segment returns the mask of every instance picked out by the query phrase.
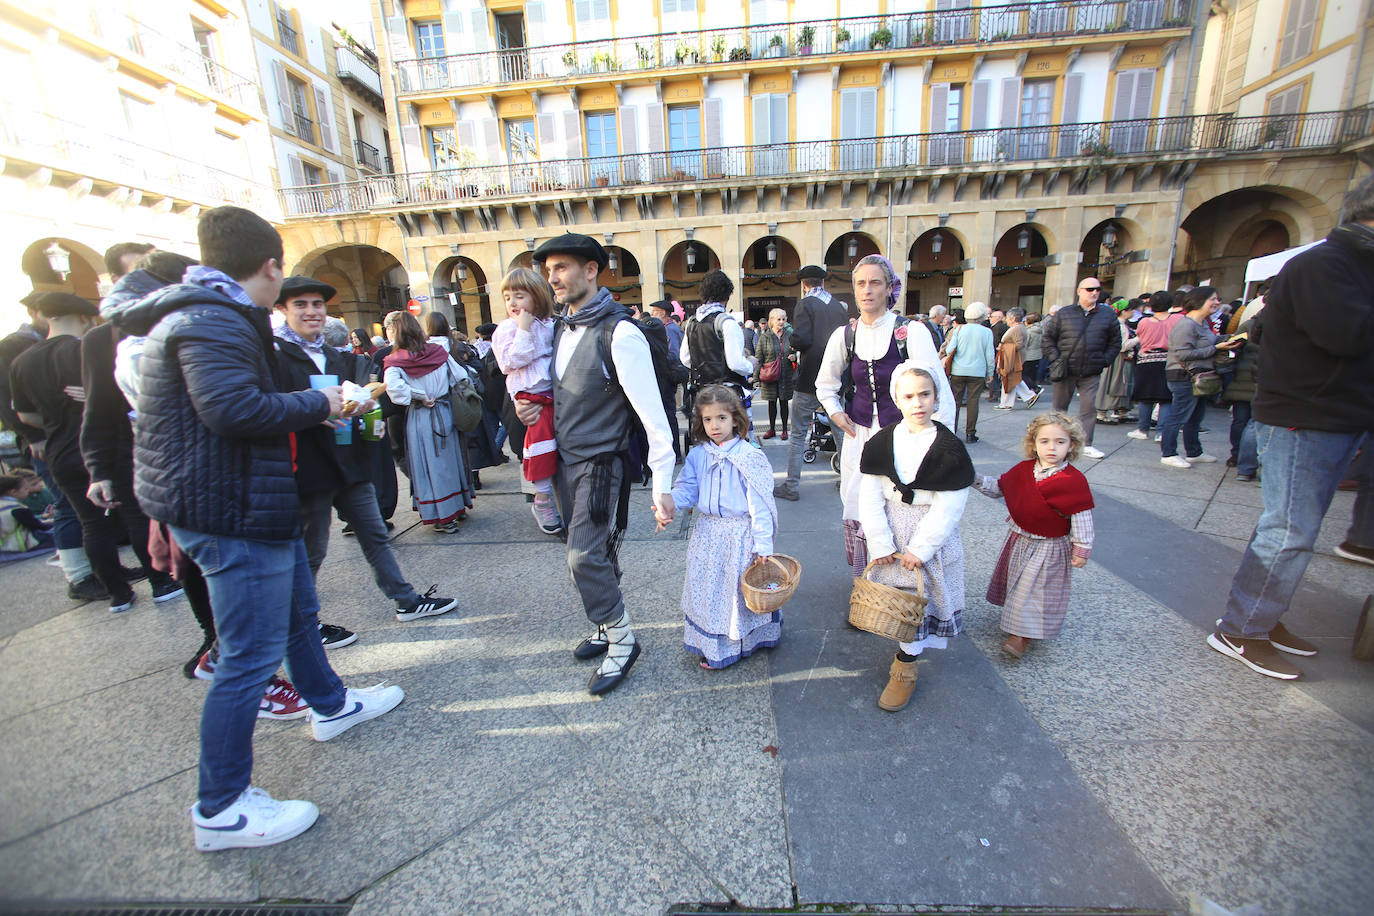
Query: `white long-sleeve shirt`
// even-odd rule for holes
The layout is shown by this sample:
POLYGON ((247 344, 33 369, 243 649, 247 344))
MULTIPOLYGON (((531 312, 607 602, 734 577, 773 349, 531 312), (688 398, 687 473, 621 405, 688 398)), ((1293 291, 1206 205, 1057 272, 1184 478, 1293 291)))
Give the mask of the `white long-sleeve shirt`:
MULTIPOLYGON (((754 552, 762 556, 773 555, 774 516, 764 497, 749 488, 743 475, 727 460, 713 466, 707 449, 699 444, 689 452, 672 494, 679 511, 694 508, 703 513, 727 518, 750 517, 754 552)), ((755 447, 735 437, 720 447, 725 450, 755 447)))
MULTIPOLYGON (((904 548, 924 564, 928 562, 952 534, 963 513, 969 490, 965 488, 952 491, 914 490, 913 505, 930 505, 930 512, 919 522, 915 538, 904 548)), ((888 478, 864 473, 859 484, 858 513, 867 541, 869 558, 887 557, 897 551, 885 509, 888 502, 902 503, 902 494, 888 478)), ((936 436, 934 425, 919 433, 912 433, 904 422, 893 430, 894 468, 904 484, 913 481, 936 436)))
MULTIPOLYGON (((955 418, 955 400, 931 336, 924 328, 908 321, 907 359, 918 363, 932 375, 936 383, 937 405, 934 418, 948 427, 953 427, 955 418)), ((833 332, 826 345, 816 381, 817 398, 831 416, 845 409, 840 399, 841 378, 848 362, 844 337, 847 325, 842 325, 833 332)), ((880 360, 886 355, 891 345, 897 314, 889 310, 870 326, 861 319, 857 322, 854 337, 854 356, 864 360, 880 360)), ((877 417, 850 417, 858 426, 876 427, 877 417)), ((879 397, 886 397, 888 392, 878 392, 879 397)))
POLYGON ((500 323, 493 335, 491 346, 499 366, 507 378, 507 392, 512 397, 519 392, 546 394, 552 390, 552 383, 549 370, 554 330, 554 319, 535 319, 528 330, 521 330, 515 318, 507 318, 500 323))
MULTIPOLYGON (((658 494, 671 493, 674 465, 673 438, 661 398, 648 341, 631 322, 621 321, 616 323, 611 342, 611 356, 619 382, 645 430, 649 446, 648 462, 653 478, 653 493, 658 494)), ((573 352, 584 334, 588 333, 588 327, 568 325, 559 338, 553 359, 555 368, 560 377, 565 373, 573 352)), ((609 379, 609 373, 603 365, 603 373, 609 379)))
MULTIPOLYGON (((752 376, 755 366, 754 361, 745 353, 743 330, 738 321, 728 317, 720 325, 726 365, 734 372, 746 378, 752 376)), ((718 307, 702 313, 710 304, 705 304, 698 309, 696 319, 704 323, 713 324, 715 320, 714 315, 724 311, 718 307)), ((684 333, 679 355, 680 360, 685 367, 691 368, 691 357, 688 336, 684 333)))

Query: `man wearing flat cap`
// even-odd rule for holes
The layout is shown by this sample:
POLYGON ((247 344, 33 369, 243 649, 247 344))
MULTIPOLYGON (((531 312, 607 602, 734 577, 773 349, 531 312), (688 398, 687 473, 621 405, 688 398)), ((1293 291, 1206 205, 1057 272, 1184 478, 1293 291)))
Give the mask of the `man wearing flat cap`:
MULTIPOLYGON (((816 392, 816 378, 823 360, 825 345, 835 330, 847 321, 847 311, 843 303, 835 299, 822 287, 827 274, 824 267, 809 265, 798 271, 803 295, 794 310, 790 343, 799 356, 791 406, 791 431, 787 473, 785 480, 774 488, 774 497, 798 501, 802 456, 814 416, 820 406, 816 392)), ((832 429, 838 447, 842 440, 842 432, 836 427, 832 429)))
MULTIPOLYGON (((558 465, 554 481, 555 495, 566 527, 569 569, 595 633, 575 647, 574 657, 583 661, 605 656, 588 683, 589 693, 603 694, 619 686, 640 653, 621 594, 618 548, 627 524, 630 491, 628 457, 634 415, 646 432, 656 514, 670 520, 674 513, 671 489, 674 463, 672 438, 654 370, 649 343, 624 306, 595 281, 608 260, 602 245, 586 235, 566 234, 544 243, 534 253, 534 261, 543 267, 564 312, 555 331, 551 366, 555 436, 558 446, 558 465), (609 347, 603 347, 602 331, 609 331, 609 347)), ((516 407, 521 421, 528 425, 537 420, 541 406, 523 401, 516 407)))
MULTIPOLYGON (((81 337, 96 323, 99 312, 94 304, 72 293, 47 291, 39 296, 34 306, 48 322, 48 336, 19 355, 10 366, 9 377, 13 406, 20 420, 43 430, 45 437, 41 452, 56 483, 81 522, 84 548, 95 577, 109 596, 111 612, 128 611, 135 597, 119 558, 117 520, 90 501, 86 494, 91 482, 81 455, 80 438, 85 393, 82 387, 81 337)), ((132 520, 129 536, 143 551, 139 558, 146 563, 147 521, 134 505, 118 521, 132 520), (139 521, 142 525, 142 543, 136 541, 139 521)))

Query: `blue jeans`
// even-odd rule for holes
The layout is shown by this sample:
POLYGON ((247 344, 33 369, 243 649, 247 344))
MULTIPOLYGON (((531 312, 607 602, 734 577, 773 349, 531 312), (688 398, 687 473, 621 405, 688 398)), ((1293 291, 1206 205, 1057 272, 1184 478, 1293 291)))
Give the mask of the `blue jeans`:
POLYGON ((1177 456, 1179 432, 1181 428, 1186 457, 1195 457, 1203 453, 1199 432, 1206 407, 1205 401, 1196 397, 1193 393, 1191 380, 1177 381, 1170 380, 1167 384, 1172 396, 1172 402, 1164 407, 1160 421, 1161 449, 1162 457, 1177 456))
POLYGON ((1252 418, 1252 404, 1248 401, 1232 402, 1232 420, 1230 429, 1231 457, 1236 460, 1237 473, 1254 476, 1258 471, 1258 463, 1257 446, 1252 418))
POLYGON ((33 462, 35 471, 43 482, 54 499, 54 515, 52 532, 57 549, 71 549, 83 547, 81 524, 73 508, 56 483, 46 462, 34 457, 33 462))
POLYGON ((1337 488, 1365 434, 1294 430, 1253 421, 1263 473, 1261 480, 1264 508, 1232 583, 1220 631, 1234 637, 1266 639, 1286 610, 1305 573, 1320 526, 1337 488))
POLYGON ((252 766, 252 738, 260 702, 270 680, 285 656, 287 674, 307 704, 327 716, 342 710, 346 690, 326 659, 318 629, 318 604, 303 540, 263 541, 204 534, 172 526, 173 538, 201 569, 207 581, 219 643, 218 665, 202 711, 199 780, 200 813, 208 817, 219 813, 250 785, 252 766))

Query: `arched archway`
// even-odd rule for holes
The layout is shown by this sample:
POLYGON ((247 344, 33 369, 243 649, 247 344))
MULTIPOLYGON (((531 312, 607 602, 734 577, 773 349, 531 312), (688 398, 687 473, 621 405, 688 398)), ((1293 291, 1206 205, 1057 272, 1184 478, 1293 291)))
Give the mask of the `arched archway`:
POLYGON ((701 280, 712 270, 719 269, 722 264, 716 252, 703 242, 692 240, 677 243, 670 248, 664 257, 660 273, 664 290, 664 298, 678 300, 688 310, 700 304, 699 289, 701 280))
POLYGON ((963 239, 955 232, 945 227, 940 227, 923 232, 909 248, 906 268, 905 314, 928 314, 935 305, 945 305, 950 308, 963 308, 964 296, 951 294, 952 289, 962 290, 964 283, 964 270, 960 265, 966 257, 963 239))
POLYGON ((851 280, 853 267, 860 260, 870 254, 882 254, 876 239, 866 233, 856 230, 841 234, 828 246, 824 259, 828 274, 824 287, 835 297, 846 303, 851 318, 857 317, 858 313, 854 300, 851 280))
POLYGON ((1286 236, 1284 248, 1316 241, 1319 236, 1312 217, 1312 204, 1304 192, 1282 187, 1249 187, 1223 193, 1199 204, 1181 222, 1170 284, 1173 289, 1185 283, 1198 284, 1205 282, 1216 287, 1224 300, 1243 295, 1245 265, 1256 250, 1270 253, 1281 248, 1268 249, 1279 241, 1281 228, 1286 236))
POLYGON ((1045 260, 1050 252, 1050 241, 1041 225, 1022 222, 1006 231, 995 246, 991 301, 987 304, 992 309, 1004 309, 1020 306, 1030 313, 1043 312, 1045 291, 1045 260))
POLYGON ((409 277, 401 262, 389 252, 375 246, 344 244, 317 249, 301 257, 289 273, 321 279, 335 286, 339 292, 330 309, 330 313, 342 318, 351 327, 365 327, 379 334, 381 321, 387 312, 405 307, 410 295, 409 277))
POLYGON ((1085 235, 1080 246, 1076 276, 1077 282, 1091 275, 1099 279, 1103 289, 1102 302, 1119 297, 1131 298, 1141 293, 1147 280, 1145 260, 1136 254, 1137 242, 1144 237, 1143 229, 1133 221, 1118 216, 1096 223, 1085 235))
POLYGON ((780 236, 772 235, 759 238, 748 246, 741 261, 741 289, 738 294, 746 320, 765 321, 773 308, 783 308, 790 318, 800 293, 800 281, 797 274, 801 266, 800 255, 792 242, 780 236))
POLYGON ((644 306, 644 300, 640 279, 641 269, 636 257, 621 246, 606 245, 609 262, 598 274, 598 283, 609 290, 617 301, 627 306, 644 306))
POLYGON ((509 261, 505 270, 508 272, 518 267, 522 267, 534 270, 538 270, 533 261, 533 252, 529 250, 521 252, 509 261))
MULTIPOLYGON (((493 316, 492 294, 499 300, 499 290, 489 288, 487 276, 479 264, 473 259, 460 255, 447 258, 440 262, 434 273, 431 284, 435 298, 448 306, 452 313, 452 326, 471 338, 475 333, 477 326, 498 320, 493 316)), ((504 310, 500 317, 504 318, 504 310)))
MULTIPOLYGON (((101 276, 105 269, 102 256, 88 246, 64 237, 47 237, 34 242, 27 247, 21 256, 21 270, 29 277, 34 289, 41 292, 54 291, 69 292, 95 303, 99 303, 101 276), (65 254, 68 262, 68 270, 65 277, 54 270, 49 261, 50 251, 55 260, 65 254)), ((24 295, 26 291, 19 291, 18 296, 24 295)))

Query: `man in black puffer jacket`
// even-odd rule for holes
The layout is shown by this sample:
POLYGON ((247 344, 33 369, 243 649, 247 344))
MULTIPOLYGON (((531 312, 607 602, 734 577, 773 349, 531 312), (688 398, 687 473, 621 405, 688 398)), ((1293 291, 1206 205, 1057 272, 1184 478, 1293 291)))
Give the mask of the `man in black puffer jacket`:
POLYGON ((326 660, 318 629, 318 604, 303 541, 288 434, 315 426, 341 412, 340 388, 283 393, 273 382, 273 339, 268 315, 283 281, 281 237, 265 220, 239 207, 206 210, 197 226, 203 265, 188 269, 184 283, 159 290, 126 311, 120 325, 127 333, 148 336, 142 351, 135 437, 135 492, 147 515, 169 525, 174 538, 206 574, 220 647, 217 667, 202 713, 198 803, 192 811, 196 847, 202 851, 278 843, 308 830, 320 813, 310 801, 277 801, 250 785, 253 730, 266 686, 285 656, 292 681, 307 703, 315 739, 323 741, 397 706, 404 696, 399 687, 345 688, 326 660))
POLYGON ((1079 397, 1079 419, 1084 431, 1083 457, 1099 460, 1105 454, 1092 446, 1096 417, 1095 400, 1102 370, 1114 360, 1121 347, 1120 327, 1114 310, 1097 305, 1102 283, 1095 277, 1086 277, 1077 286, 1078 304, 1061 307, 1043 322, 1042 351, 1044 364, 1053 383, 1053 406, 1055 410, 1066 411, 1076 390, 1079 397))
MULTIPOLYGON (((1265 676, 1294 680, 1302 674, 1285 656, 1315 656, 1319 647, 1288 632, 1281 620, 1303 577, 1326 511, 1357 450, 1374 429, 1374 227, 1374 176, 1370 176, 1346 196, 1342 222, 1323 242, 1288 261, 1273 282, 1263 312, 1264 345, 1260 352, 1257 390, 1252 404, 1264 508, 1232 583, 1225 614, 1207 640, 1211 647, 1265 676)), ((1357 494, 1353 523, 1336 552, 1346 559, 1374 565, 1374 492, 1366 478, 1357 494)))

